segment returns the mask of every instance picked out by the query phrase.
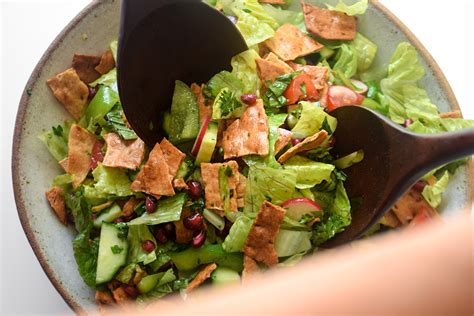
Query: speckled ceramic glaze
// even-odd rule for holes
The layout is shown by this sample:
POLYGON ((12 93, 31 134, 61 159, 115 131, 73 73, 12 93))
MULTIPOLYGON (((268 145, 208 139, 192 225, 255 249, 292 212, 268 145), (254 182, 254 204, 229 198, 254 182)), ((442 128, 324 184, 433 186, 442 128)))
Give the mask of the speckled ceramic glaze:
MULTIPOLYGON (((97 54, 105 50, 110 42, 117 38, 119 22, 120 1, 106 0, 93 2, 78 15, 59 35, 48 49, 38 64, 26 86, 19 106, 13 144, 14 144, 12 162, 13 180, 16 202, 21 222, 31 245, 43 268, 53 284, 73 310, 80 313, 90 310, 95 310, 94 291, 86 286, 78 273, 71 246, 75 233, 72 228, 66 228, 60 223, 50 209, 44 195, 50 186, 52 179, 62 171, 43 145, 38 139, 39 134, 70 117, 53 96, 46 84, 48 78, 70 67, 73 54, 78 52, 97 54)), ((451 89, 441 71, 430 55, 408 29, 380 4, 373 0, 367 13, 359 19, 359 31, 378 44, 379 50, 375 64, 385 64, 400 41, 408 41, 417 47, 428 73, 422 83, 433 100, 442 111, 459 108, 451 89)), ((470 173, 467 167, 461 167, 453 177, 440 209, 443 214, 449 215, 470 205, 472 188, 470 173)), ((298 7, 300 1, 293 1, 294 9, 298 7)), ((318 4, 324 1, 307 1, 318 4)))

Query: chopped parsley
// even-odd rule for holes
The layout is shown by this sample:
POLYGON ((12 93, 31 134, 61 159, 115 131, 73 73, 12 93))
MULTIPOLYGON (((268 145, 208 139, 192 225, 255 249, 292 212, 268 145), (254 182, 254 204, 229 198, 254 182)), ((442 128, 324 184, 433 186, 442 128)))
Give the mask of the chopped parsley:
POLYGON ((59 136, 57 137, 62 137, 63 135, 63 129, 61 125, 59 125, 56 127, 53 126, 52 128, 54 135, 59 136))
POLYGON ((111 250, 113 254, 120 254, 124 249, 124 248, 117 245, 115 245, 111 247, 111 250))
POLYGON ((279 107, 283 106, 287 103, 287 99, 283 95, 288 86, 295 77, 301 73, 299 72, 294 72, 292 73, 283 75, 276 78, 274 82, 268 81, 266 83, 268 88, 267 90, 262 98, 266 107, 279 107))

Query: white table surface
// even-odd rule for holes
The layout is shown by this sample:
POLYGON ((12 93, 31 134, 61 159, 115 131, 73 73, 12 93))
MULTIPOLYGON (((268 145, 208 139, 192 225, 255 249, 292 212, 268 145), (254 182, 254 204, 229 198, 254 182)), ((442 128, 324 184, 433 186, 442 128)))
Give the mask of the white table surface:
MULTIPOLYGON (((27 241, 19 222, 13 196, 10 167, 11 143, 18 102, 26 81, 40 57, 57 34, 80 10, 88 4, 90 0, 0 0, 0 101, 0 154, 1 163, 0 174, 1 188, 0 231, 1 250, 0 265, 1 270, 0 315, 58 315, 71 314, 71 311, 53 287, 42 270, 27 241)), ((390 9, 417 35, 438 62, 448 79, 457 97, 466 118, 474 119, 473 95, 473 46, 474 30, 472 18, 474 14, 473 0, 452 0, 448 2, 437 0, 380 0, 390 9)))

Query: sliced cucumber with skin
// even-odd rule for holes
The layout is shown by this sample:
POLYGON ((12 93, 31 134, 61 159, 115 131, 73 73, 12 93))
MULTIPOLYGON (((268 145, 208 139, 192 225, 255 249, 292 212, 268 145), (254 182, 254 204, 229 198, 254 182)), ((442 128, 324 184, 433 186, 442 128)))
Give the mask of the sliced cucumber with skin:
POLYGON ((239 273, 231 269, 224 267, 218 267, 217 269, 212 272, 211 277, 212 283, 219 286, 224 285, 239 283, 241 278, 240 277, 239 273))
POLYGON ((107 222, 108 223, 112 222, 118 218, 122 215, 122 211, 119 205, 115 204, 114 203, 111 207, 101 212, 94 221, 93 223, 94 227, 99 228, 100 228, 103 222, 107 222))
POLYGON ((115 225, 107 223, 102 223, 99 245, 98 257, 96 275, 96 284, 101 284, 112 280, 114 276, 120 268, 126 264, 128 248, 128 244, 126 240, 119 237, 120 231, 115 225))
POLYGON ((196 165, 199 165, 204 162, 210 162, 213 155, 217 140, 218 126, 217 122, 209 122, 208 127, 203 137, 195 162, 196 165))

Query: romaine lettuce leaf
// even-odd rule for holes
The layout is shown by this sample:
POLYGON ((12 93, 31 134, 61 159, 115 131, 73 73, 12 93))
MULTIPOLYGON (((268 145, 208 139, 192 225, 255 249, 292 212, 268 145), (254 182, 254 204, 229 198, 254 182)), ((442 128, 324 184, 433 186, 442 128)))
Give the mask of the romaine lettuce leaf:
POLYGON ((372 64, 375 58, 378 49, 377 45, 361 34, 357 32, 355 39, 350 43, 353 48, 357 59, 357 72, 360 73, 364 72, 368 70, 372 64))
POLYGON ((142 243, 146 240, 150 240, 156 245, 156 241, 153 235, 150 231, 147 225, 131 225, 129 227, 128 234, 127 238, 129 243, 129 249, 127 261, 129 263, 138 263, 142 262, 146 265, 156 260, 156 255, 155 250, 149 253, 145 252, 142 248, 142 243))
POLYGON ((67 121, 62 125, 53 126, 51 130, 45 132, 38 137, 46 146, 51 155, 58 161, 60 161, 66 158, 68 154, 68 139, 71 122, 67 121))
POLYGON ((300 118, 295 126, 292 130, 294 137, 299 138, 305 138, 313 135, 321 129, 326 118, 327 123, 333 132, 337 126, 337 120, 333 117, 328 114, 316 103, 303 101, 299 103, 302 105, 302 110, 300 118))
POLYGON ((119 95, 115 91, 110 88, 106 86, 101 86, 94 97, 89 104, 86 110, 85 115, 85 126, 90 132, 95 133, 95 125, 98 124, 101 126, 106 126, 105 116, 108 112, 112 110, 116 103, 119 102, 119 95))
POLYGON ((304 157, 299 156, 295 156, 287 160, 283 166, 285 170, 291 170, 295 172, 297 176, 296 183, 296 188, 301 189, 309 189, 322 182, 331 180, 331 174, 335 168, 334 165, 317 162, 304 157))
POLYGON ((330 5, 326 5, 329 9, 345 13, 351 16, 356 15, 361 15, 365 13, 368 7, 368 0, 362 0, 350 5, 345 4, 342 0, 340 0, 338 4, 334 7, 330 5))
POLYGON ((295 172, 291 170, 276 169, 256 164, 249 168, 245 194, 245 203, 244 212, 248 214, 256 214, 265 200, 278 205, 289 199, 299 197, 302 195, 295 189, 297 176, 295 172))
POLYGON ((236 94, 240 95, 245 88, 241 80, 237 77, 236 73, 232 72, 225 71, 221 71, 210 79, 206 85, 203 92, 207 97, 212 99, 216 98, 223 88, 228 88, 232 92, 236 94))
POLYGON ((247 50, 233 57, 231 61, 232 68, 232 74, 237 78, 243 83, 242 93, 258 93, 260 86, 260 81, 257 73, 255 60, 259 57, 258 53, 254 50, 247 50))
POLYGON ((246 216, 239 216, 233 224, 230 229, 229 233, 222 244, 223 249, 227 252, 240 252, 242 251, 249 232, 254 221, 246 216))
MULTIPOLYGON (((317 246, 332 238, 335 234, 340 232, 351 223, 351 205, 342 181, 339 181, 336 188, 331 204, 328 208, 324 208, 323 218, 320 222, 315 224, 313 231, 312 240, 313 244, 317 246)), ((318 197, 316 197, 317 201, 318 197)))
POLYGON ((274 29, 278 28, 279 26, 276 20, 268 14, 258 0, 235 0, 232 5, 232 9, 236 16, 240 18, 238 12, 242 11, 249 14, 258 20, 259 22, 264 23, 274 29))
POLYGON ((113 68, 112 70, 98 78, 98 79, 91 83, 90 82, 88 86, 95 87, 98 85, 103 85, 109 87, 118 94, 117 77, 116 68, 113 68))
POLYGON ((80 187, 76 192, 72 192, 68 194, 65 194, 65 203, 67 207, 70 211, 73 216, 76 230, 79 232, 87 231, 92 225, 91 218, 91 207, 85 196, 84 188, 80 187))
POLYGON ((250 14, 242 10, 236 10, 235 13, 238 17, 238 21, 236 25, 246 42, 247 46, 251 47, 260 43, 274 36, 275 33, 272 27, 268 24, 262 21, 250 14))
POLYGON ((357 73, 358 67, 358 57, 356 53, 355 49, 352 45, 344 43, 340 47, 338 53, 336 57, 336 62, 334 66, 333 65, 333 70, 337 72, 341 72, 346 78, 351 78, 357 73))
POLYGON ((106 167, 99 163, 98 167, 92 172, 96 184, 88 185, 84 185, 84 196, 89 200, 106 199, 112 196, 123 197, 133 195, 133 193, 130 189, 131 182, 128 177, 125 170, 118 168, 112 168, 106 167))
POLYGON ((311 243, 310 239, 312 234, 306 231, 294 231, 290 230, 280 229, 280 230, 275 240, 275 249, 277 253, 278 257, 288 257, 300 253, 306 252, 311 249, 311 243))
POLYGON ((95 287, 96 283, 96 274, 97 262, 99 243, 99 239, 90 240, 90 230, 86 228, 86 230, 78 234, 73 241, 73 248, 75 260, 77 264, 79 272, 84 281, 87 285, 91 287, 95 287))
POLYGON ((306 27, 304 21, 304 16, 302 12, 298 12, 292 11, 278 7, 268 4, 262 4, 262 6, 269 16, 276 20, 279 26, 287 23, 292 24, 296 26, 303 32, 307 33, 306 27))
POLYGON ((157 210, 152 213, 145 213, 141 216, 130 221, 127 225, 156 225, 169 222, 177 221, 180 219, 181 213, 184 203, 186 200, 186 193, 179 193, 171 197, 160 199, 157 203, 157 210))
POLYGON ((425 186, 422 192, 422 194, 426 201, 434 208, 438 207, 440 205, 441 201, 442 193, 445 191, 449 181, 449 172, 445 171, 442 177, 434 184, 425 186))

